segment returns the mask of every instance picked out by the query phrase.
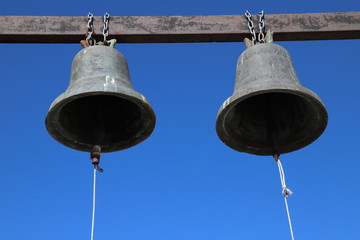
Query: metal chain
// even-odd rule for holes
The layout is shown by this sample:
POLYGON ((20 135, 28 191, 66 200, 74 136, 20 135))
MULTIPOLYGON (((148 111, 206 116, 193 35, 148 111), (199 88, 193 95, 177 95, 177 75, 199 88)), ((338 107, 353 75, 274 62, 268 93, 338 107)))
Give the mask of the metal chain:
POLYGON ((265 41, 264 37, 265 38, 264 34, 265 24, 264 11, 262 11, 258 14, 259 18, 259 29, 258 40, 260 43, 264 43, 265 41))
POLYGON ((249 11, 247 10, 245 14, 245 16, 247 19, 248 23, 248 27, 252 36, 252 41, 255 45, 257 40, 260 43, 264 43, 265 41, 265 33, 264 35, 265 29, 265 24, 264 11, 262 11, 258 14, 259 18, 259 33, 257 38, 256 35, 253 20, 252 22, 252 17, 249 11))
POLYGON ((252 41, 255 45, 256 40, 256 36, 254 27, 254 23, 253 23, 251 15, 249 11, 247 10, 245 14, 245 16, 247 19, 248 23, 248 27, 250 31, 250 32, 252 35, 252 41))
POLYGON ((93 24, 93 14, 89 12, 87 16, 88 18, 87 30, 87 34, 86 41, 89 47, 91 45, 90 42, 90 40, 93 40, 94 42, 94 39, 92 39, 93 29, 94 29, 93 24))
POLYGON ((104 43, 106 43, 108 34, 109 34, 109 25, 110 15, 107 13, 105 13, 103 17, 104 26, 103 29, 104 43))

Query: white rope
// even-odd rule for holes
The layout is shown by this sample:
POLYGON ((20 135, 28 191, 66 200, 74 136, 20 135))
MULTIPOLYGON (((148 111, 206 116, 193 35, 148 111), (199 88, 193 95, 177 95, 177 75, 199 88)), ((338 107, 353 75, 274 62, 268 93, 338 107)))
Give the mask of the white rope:
POLYGON ((94 166, 94 172, 93 189, 93 196, 92 213, 92 219, 91 236, 91 240, 94 240, 94 232, 95 216, 95 211, 96 195, 96 171, 97 169, 95 164, 94 166))
POLYGON ((274 155, 275 160, 278 164, 279 173, 282 186, 282 194, 284 195, 284 199, 286 208, 287 215, 289 224, 290 232, 292 240, 294 240, 294 236, 292 226, 289 209, 287 201, 287 197, 292 194, 292 191, 286 187, 285 176, 284 172, 280 159, 278 155, 274 155))
POLYGON ((288 218, 289 225, 290 231, 291 236, 292 240, 294 240, 294 236, 292 226, 290 215, 290 214, 287 201, 287 197, 284 197, 285 204, 288 218))

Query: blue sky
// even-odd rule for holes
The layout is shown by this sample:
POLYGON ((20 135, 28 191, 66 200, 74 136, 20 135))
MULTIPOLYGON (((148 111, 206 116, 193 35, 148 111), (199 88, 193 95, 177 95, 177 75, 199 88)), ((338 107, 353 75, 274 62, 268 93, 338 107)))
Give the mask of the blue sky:
MULTIPOLYGON (((237 57, 245 50, 243 43, 188 43, 184 44, 119 44, 115 47, 124 54, 128 61, 133 87, 147 97, 155 112, 157 119, 155 130, 147 140, 132 148, 119 152, 102 154, 101 166, 106 171, 98 176, 97 205, 95 239, 158 240, 236 240, 290 239, 286 215, 276 163, 269 157, 260 157, 234 151, 220 141, 215 130, 216 114, 221 105, 233 92, 237 57)), ((0 100, 2 116, 0 120, 1 131, 0 216, 0 239, 9 240, 32 239, 40 240, 89 239, 91 223, 92 169, 88 154, 64 147, 49 136, 45 128, 45 116, 52 101, 68 87, 72 59, 81 48, 80 44, 0 44, 1 88, 0 100)), ((288 198, 296 239, 360 239, 360 183, 359 168, 360 104, 358 65, 359 40, 339 40, 332 41, 278 42, 290 52, 301 83, 319 95, 325 105, 329 115, 328 127, 319 139, 305 148, 282 156, 287 182, 294 194, 288 198)), ((260 1, 246 2, 226 0, 222 1, 163 1, 101 2, 92 0, 83 2, 61 1, 56 2, 42 1, 14 1, 2 2, 0 15, 22 15, 77 16, 86 15, 89 11, 98 16, 107 12, 114 16, 211 15, 229 15, 242 14, 248 9, 253 15, 264 9, 265 14, 292 13, 340 12, 360 11, 359 1, 260 1)))

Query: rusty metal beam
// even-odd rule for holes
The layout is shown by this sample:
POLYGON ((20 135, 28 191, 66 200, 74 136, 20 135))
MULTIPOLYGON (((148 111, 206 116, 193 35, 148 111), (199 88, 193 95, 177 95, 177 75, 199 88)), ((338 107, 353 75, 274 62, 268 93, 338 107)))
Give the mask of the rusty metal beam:
MULTIPOLYGON (((196 42, 235 42, 242 41, 244 37, 250 37, 246 19, 243 15, 216 16, 112 16, 110 20, 110 34, 108 38, 116 38, 118 42, 129 43, 173 43, 196 42)), ((330 40, 343 39, 360 39, 360 12, 343 12, 341 13, 317 13, 295 14, 271 14, 265 16, 266 29, 275 31, 274 41, 330 40)), ((87 16, 0 16, 0 43, 76 43, 85 38, 84 33, 87 27, 87 16)), ((97 40, 102 40, 102 17, 94 17, 94 25, 97 40)), ((257 28, 257 15, 253 19, 257 28)))

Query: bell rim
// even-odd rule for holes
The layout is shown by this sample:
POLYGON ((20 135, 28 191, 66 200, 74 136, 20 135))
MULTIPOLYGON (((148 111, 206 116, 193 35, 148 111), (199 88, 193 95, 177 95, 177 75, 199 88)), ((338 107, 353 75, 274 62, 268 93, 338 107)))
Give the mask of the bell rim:
POLYGON ((299 86, 298 89, 290 88, 283 88, 261 89, 253 91, 250 93, 244 93, 247 91, 243 91, 238 94, 230 96, 222 105, 218 111, 215 125, 217 134, 221 141, 227 146, 237 151, 261 156, 269 156, 274 155, 272 151, 265 150, 261 151, 257 150, 248 150, 249 146, 242 147, 241 145, 233 144, 230 137, 224 137, 228 136, 224 123, 227 115, 233 107, 234 107, 240 102, 257 95, 269 93, 286 93, 293 94, 300 97, 304 97, 308 99, 311 99, 311 103, 316 105, 316 108, 322 117, 319 119, 319 123, 313 134, 309 137, 287 146, 284 151, 280 151, 279 154, 289 153, 300 149, 305 147, 309 145, 319 138, 325 130, 327 126, 328 122, 328 114, 324 105, 320 98, 313 92, 305 87, 299 86), (295 145, 296 147, 292 146, 295 145))
POLYGON ((58 100, 54 105, 52 104, 46 116, 45 121, 45 125, 48 132, 55 140, 65 146, 78 151, 91 152, 92 145, 87 146, 83 144, 74 144, 74 141, 67 141, 67 139, 64 135, 60 134, 60 131, 54 130, 58 128, 52 123, 51 119, 57 118, 55 117, 61 110, 65 105, 82 97, 96 96, 100 95, 113 96, 127 100, 128 100, 136 104, 141 110, 141 114, 146 114, 145 119, 150 119, 149 124, 147 129, 140 134, 141 137, 137 138, 136 137, 136 141, 132 141, 131 144, 122 145, 118 145, 110 150, 107 148, 100 145, 102 148, 102 152, 106 153, 119 151, 127 149, 137 145, 145 140, 150 137, 155 128, 156 122, 156 117, 155 113, 147 99, 141 94, 133 90, 135 92, 141 96, 142 102, 138 97, 119 92, 108 92, 100 91, 86 92, 72 95, 68 96, 64 96, 66 92, 58 96, 54 101, 58 100), (63 98, 59 100, 58 98, 63 98))

